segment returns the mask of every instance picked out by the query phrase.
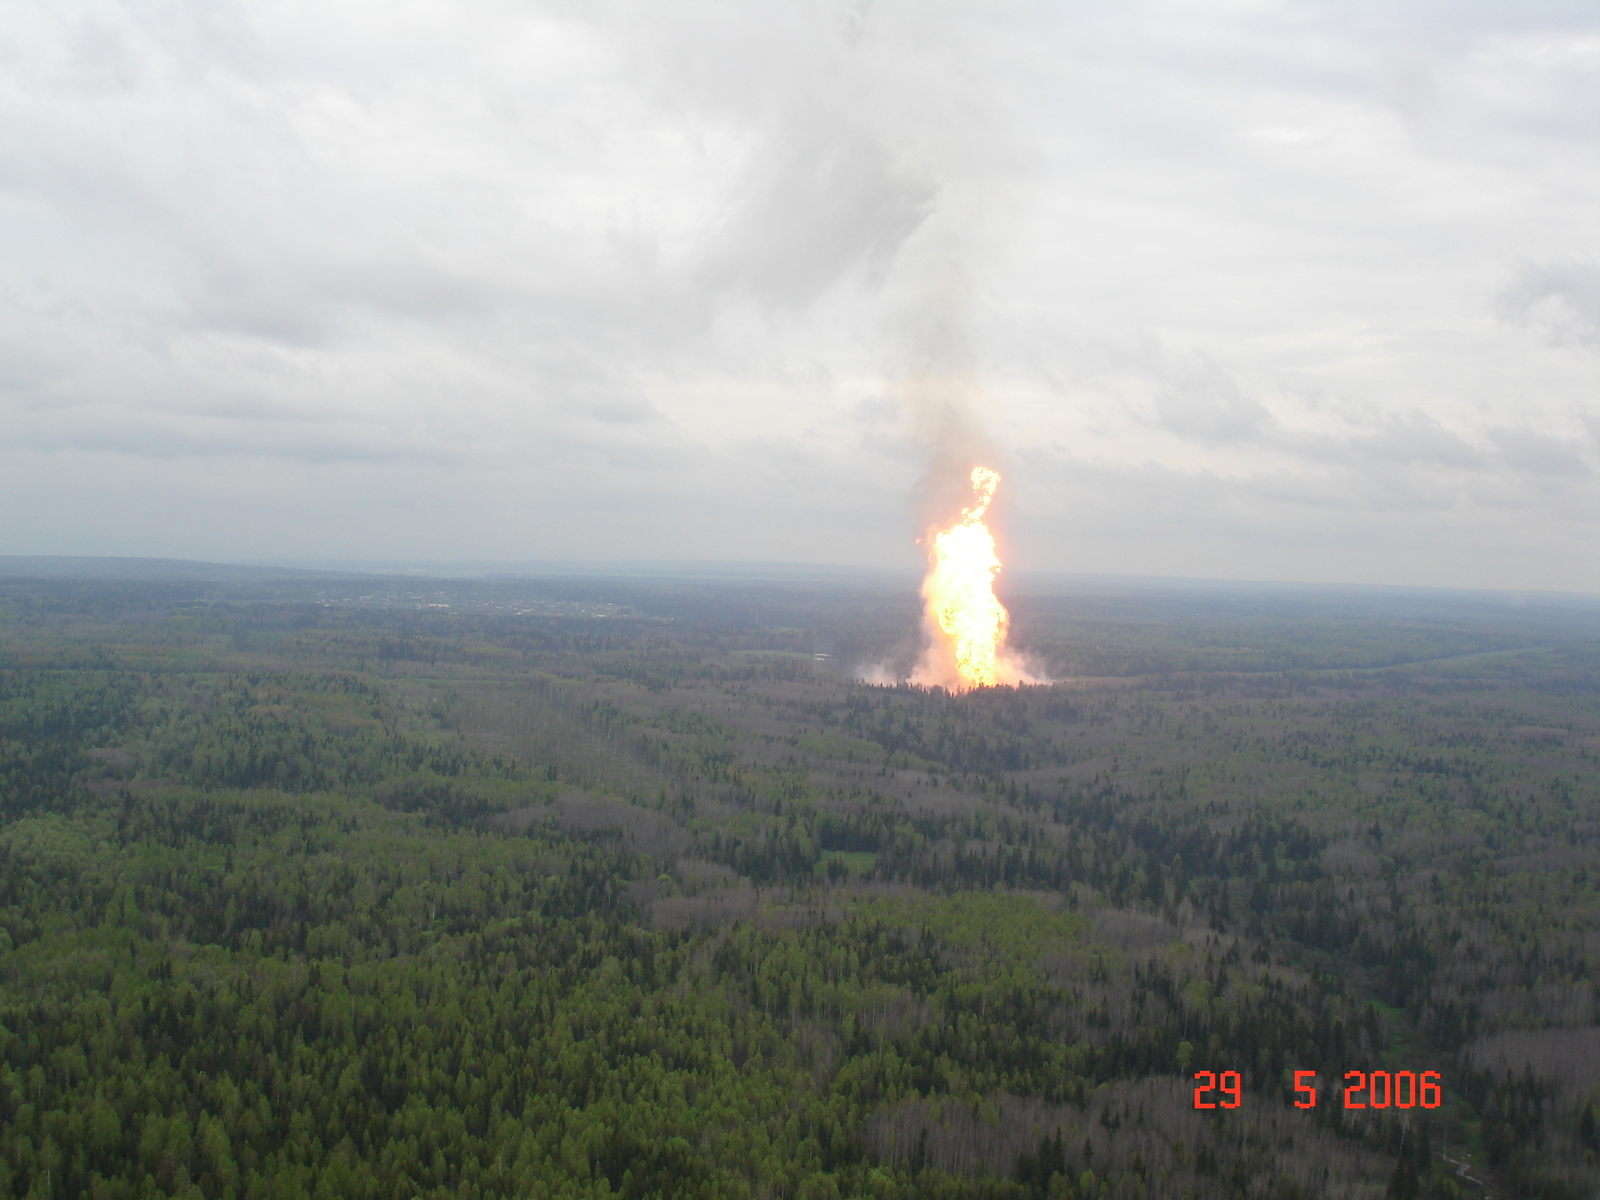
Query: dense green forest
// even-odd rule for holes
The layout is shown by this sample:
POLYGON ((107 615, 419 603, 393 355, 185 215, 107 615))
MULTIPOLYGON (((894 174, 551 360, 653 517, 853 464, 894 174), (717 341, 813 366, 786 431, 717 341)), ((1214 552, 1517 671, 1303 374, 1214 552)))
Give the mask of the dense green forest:
POLYGON ((957 694, 857 681, 914 654, 915 597, 900 590, 679 580, 387 580, 232 575, 209 578, 0 580, 0 1195, 51 1197, 1101 1198, 1595 1196, 1600 1185, 1600 605, 1463 596, 1094 589, 1013 597, 1017 641, 1058 684, 957 694), (1237 1107, 1196 1108, 1196 1072, 1238 1073, 1237 1107), (1442 1082, 1438 1107, 1399 1106, 1398 1079, 1430 1071, 1442 1082), (1377 1076, 1361 1109, 1345 1108, 1347 1071, 1377 1076))

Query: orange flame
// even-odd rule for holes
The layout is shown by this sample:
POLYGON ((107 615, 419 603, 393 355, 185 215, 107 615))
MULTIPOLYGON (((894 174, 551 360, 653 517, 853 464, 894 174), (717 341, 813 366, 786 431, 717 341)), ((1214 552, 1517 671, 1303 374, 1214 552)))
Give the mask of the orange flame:
POLYGON ((976 502, 962 510, 961 519, 949 528, 932 532, 930 570, 922 585, 930 632, 935 640, 932 653, 915 675, 918 682, 945 684, 963 689, 991 686, 1003 681, 1002 676, 1022 676, 1021 672, 1009 669, 1002 652, 1009 614, 993 593, 993 582, 1001 567, 993 536, 984 519, 1001 478, 997 471, 978 465, 969 475, 976 502))

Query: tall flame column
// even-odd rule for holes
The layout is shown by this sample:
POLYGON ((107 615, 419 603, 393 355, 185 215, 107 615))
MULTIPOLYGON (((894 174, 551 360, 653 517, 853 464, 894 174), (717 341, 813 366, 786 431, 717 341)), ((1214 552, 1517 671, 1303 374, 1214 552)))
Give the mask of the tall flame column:
POLYGON ((962 688, 993 686, 999 681, 998 653, 1005 636, 1009 614, 993 593, 993 582, 1000 569, 994 538, 984 519, 1001 478, 997 471, 978 465, 970 474, 975 503, 962 510, 960 522, 931 536, 931 566, 922 589, 931 626, 943 637, 962 688))

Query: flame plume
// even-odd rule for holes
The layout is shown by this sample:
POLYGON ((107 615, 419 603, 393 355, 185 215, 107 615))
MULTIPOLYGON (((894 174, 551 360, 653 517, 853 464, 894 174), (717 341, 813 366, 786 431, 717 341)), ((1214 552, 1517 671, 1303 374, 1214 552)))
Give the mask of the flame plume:
POLYGON ((938 683, 965 689, 990 686, 1006 681, 1003 677, 1023 674, 1008 667, 1002 652, 1009 614, 993 593, 993 582, 1001 567, 993 535, 984 520, 1001 478, 998 472, 979 465, 969 475, 975 503, 963 509, 958 523, 931 534, 930 569, 922 586, 929 628, 934 640, 933 652, 916 674, 917 682, 938 683))

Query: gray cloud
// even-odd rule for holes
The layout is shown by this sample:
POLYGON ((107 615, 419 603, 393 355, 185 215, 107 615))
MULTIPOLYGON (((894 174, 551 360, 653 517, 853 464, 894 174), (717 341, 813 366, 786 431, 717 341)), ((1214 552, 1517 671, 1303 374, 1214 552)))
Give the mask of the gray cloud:
POLYGON ((1497 295, 1497 309, 1502 318, 1532 327, 1553 344, 1578 346, 1588 349, 1600 349, 1600 264, 1592 260, 1568 259, 1523 263, 1497 295))
POLYGON ((1160 384, 1152 401, 1157 419, 1172 432, 1207 445, 1256 442, 1273 430, 1275 422, 1263 404, 1245 394, 1227 371, 1204 355, 1177 372, 1165 371, 1169 378, 1160 384))
POLYGON ((881 281, 902 244, 926 219, 936 203, 933 184, 860 129, 833 122, 824 123, 802 117, 795 122, 801 128, 776 130, 739 186, 730 212, 713 239, 702 271, 711 288, 735 287, 774 307, 799 307, 814 301, 823 291, 853 271, 863 272, 869 282, 881 281))
POLYGON ((1573 442, 1524 429, 1495 428, 1487 431, 1488 436, 1499 451, 1504 461, 1516 469, 1536 475, 1563 478, 1585 478, 1594 473, 1573 442))

